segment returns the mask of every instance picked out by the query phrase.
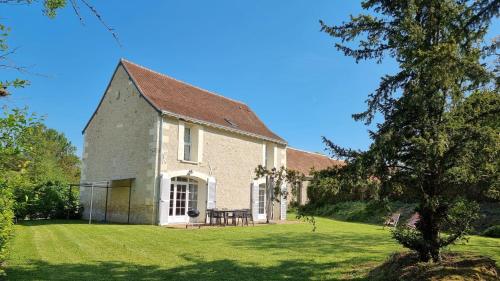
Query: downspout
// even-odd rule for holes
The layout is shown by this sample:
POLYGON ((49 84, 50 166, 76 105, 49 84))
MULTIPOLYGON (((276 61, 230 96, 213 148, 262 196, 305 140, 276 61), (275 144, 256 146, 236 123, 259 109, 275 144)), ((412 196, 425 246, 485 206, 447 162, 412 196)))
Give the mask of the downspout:
POLYGON ((156 183, 156 187, 153 193, 153 200, 154 204, 153 215, 153 219, 152 223, 154 224, 158 224, 159 222, 159 200, 157 200, 157 196, 160 190, 161 176, 161 172, 162 152, 163 142, 162 138, 163 134, 163 113, 160 113, 159 132, 159 144, 158 153, 157 166, 156 183))

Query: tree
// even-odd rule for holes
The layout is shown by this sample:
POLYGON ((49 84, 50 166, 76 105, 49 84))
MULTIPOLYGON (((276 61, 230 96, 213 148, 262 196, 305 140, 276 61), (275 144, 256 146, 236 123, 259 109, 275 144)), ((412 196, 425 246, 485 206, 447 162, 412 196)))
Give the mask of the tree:
POLYGON ((6 252, 6 245, 12 232, 14 214, 19 218, 41 216, 57 217, 76 216, 79 209, 77 191, 69 192, 67 184, 79 181, 79 158, 75 155, 76 149, 64 135, 43 125, 43 120, 35 115, 28 113, 27 109, 14 109, 10 110, 6 109, 0 117, 0 265, 4 259, 6 252))
MULTIPOLYGON (((38 124, 38 120, 32 116, 28 116, 24 110, 15 109, 11 111, 5 111, 4 116, 0 118, 0 264, 4 261, 6 254, 6 245, 10 237, 13 230, 13 220, 14 214, 12 209, 13 205, 12 186, 24 180, 20 175, 24 172, 29 161, 23 155, 29 148, 23 145, 23 139, 32 128, 38 124)), ((4 273, 0 267, 0 276, 4 273)))
POLYGON ((308 198, 311 205, 316 206, 327 204, 332 204, 347 201, 372 200, 377 200, 379 196, 379 182, 376 178, 370 177, 365 177, 356 173, 352 170, 356 167, 353 165, 346 166, 340 165, 327 168, 327 169, 317 171, 315 170, 311 171, 312 177, 308 186, 307 191, 308 198))
POLYGON ((284 167, 268 169, 260 164, 255 170, 255 179, 266 178, 266 197, 270 199, 266 201, 266 222, 269 223, 272 213, 272 206, 273 202, 279 202, 282 198, 286 200, 289 193, 297 194, 297 190, 300 186, 301 182, 304 181, 305 177, 302 173, 293 170, 289 170, 284 167), (287 188, 283 188, 285 184, 289 185, 291 189, 290 191, 287 188))
MULTIPOLYGON (((9 48, 7 41, 11 29, 0 22, 0 69, 7 70, 14 70, 22 73, 29 72, 26 67, 17 65, 9 60, 9 57, 18 50, 15 48, 9 48)), ((117 42, 119 44, 118 36, 114 29, 108 25, 95 7, 88 0, 71 0, 69 3, 82 24, 84 23, 80 8, 81 5, 85 6, 101 23, 111 34, 117 42)), ((42 11, 45 16, 52 19, 56 17, 57 11, 68 6, 68 0, 43 0, 43 6, 42 11)), ((8 96, 9 94, 8 87, 18 88, 22 88, 29 85, 29 81, 21 78, 15 78, 17 79, 0 81, 0 98, 8 96)), ((9 5, 9 4, 24 5, 28 6, 38 2, 33 0, 0 0, 0 4, 9 5)))
MULTIPOLYGON (((367 99, 367 111, 352 115, 354 119, 371 124, 376 113, 384 118, 370 134, 373 142, 367 151, 345 149, 328 140, 324 141, 334 154, 347 160, 348 165, 357 165, 365 176, 371 175, 380 180, 382 193, 396 190, 413 189, 418 197, 420 218, 415 231, 409 230, 396 231, 393 236, 403 245, 418 252, 422 261, 440 260, 440 249, 465 236, 475 216, 476 205, 461 198, 460 187, 471 187, 480 181, 484 184, 494 182, 494 172, 498 173, 498 154, 499 132, 497 127, 487 132, 481 132, 477 122, 460 122, 468 118, 461 107, 472 93, 481 96, 490 90, 497 96, 499 82, 497 68, 489 69, 490 56, 495 54, 498 43, 485 44, 484 39, 493 18, 499 15, 500 0, 479 0, 475 1, 459 0, 364 0, 361 6, 370 13, 352 16, 349 21, 337 26, 330 26, 320 21, 322 31, 340 40, 335 45, 338 50, 358 61, 371 59, 381 63, 386 56, 393 58, 399 65, 398 73, 382 77, 378 88, 367 99), (472 163, 479 164, 483 173, 476 171, 472 163)), ((498 120, 498 106, 479 118, 498 120)))

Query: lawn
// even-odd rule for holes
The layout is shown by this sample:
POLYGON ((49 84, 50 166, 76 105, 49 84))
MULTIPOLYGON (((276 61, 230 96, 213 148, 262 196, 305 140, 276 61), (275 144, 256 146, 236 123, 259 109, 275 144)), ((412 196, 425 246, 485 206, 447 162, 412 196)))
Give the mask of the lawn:
MULTIPOLYGON (((374 266, 384 261, 390 253, 403 250, 390 237, 389 231, 373 225, 343 222, 326 219, 318 219, 316 232, 311 232, 312 226, 306 223, 244 227, 208 228, 184 230, 142 225, 89 225, 82 221, 44 221, 24 223, 16 227, 16 234, 11 247, 11 253, 6 265, 9 280, 201 280, 366 280, 362 277, 374 266)), ((472 237, 467 245, 455 245, 452 250, 473 252, 489 256, 500 262, 500 239, 472 237)))

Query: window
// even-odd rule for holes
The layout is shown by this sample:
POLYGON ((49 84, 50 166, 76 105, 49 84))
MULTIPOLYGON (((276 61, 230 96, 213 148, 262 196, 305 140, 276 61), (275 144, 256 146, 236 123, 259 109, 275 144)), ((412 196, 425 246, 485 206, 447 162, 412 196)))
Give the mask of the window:
POLYGON ((258 208, 258 214, 265 214, 265 198, 266 188, 266 184, 261 184, 259 185, 258 208))
POLYGON ((186 214, 186 185, 184 184, 177 184, 176 188, 175 213, 176 216, 182 216, 186 214))
POLYGON ((179 120, 178 133, 178 161, 185 162, 191 164, 198 164, 202 162, 203 154, 203 136, 204 131, 202 126, 195 124, 189 124, 185 122, 179 120))
POLYGON ((198 188, 198 185, 195 183, 190 183, 189 186, 188 210, 193 210, 197 209, 198 188))
POLYGON ((192 128, 186 127, 184 129, 184 160, 187 161, 192 161, 192 154, 191 156, 192 150, 192 142, 191 129, 192 128))

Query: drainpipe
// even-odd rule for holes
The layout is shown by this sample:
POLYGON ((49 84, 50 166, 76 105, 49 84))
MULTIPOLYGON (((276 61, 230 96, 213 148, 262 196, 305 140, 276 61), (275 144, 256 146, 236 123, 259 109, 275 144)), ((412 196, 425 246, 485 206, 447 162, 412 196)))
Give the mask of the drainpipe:
POLYGON ((159 142, 158 155, 157 164, 156 187, 153 193, 153 201, 154 205, 153 214, 153 222, 152 220, 153 225, 159 223, 159 200, 157 200, 157 196, 160 191, 161 178, 162 150, 163 142, 162 138, 163 134, 163 113, 160 113, 159 132, 159 142))

